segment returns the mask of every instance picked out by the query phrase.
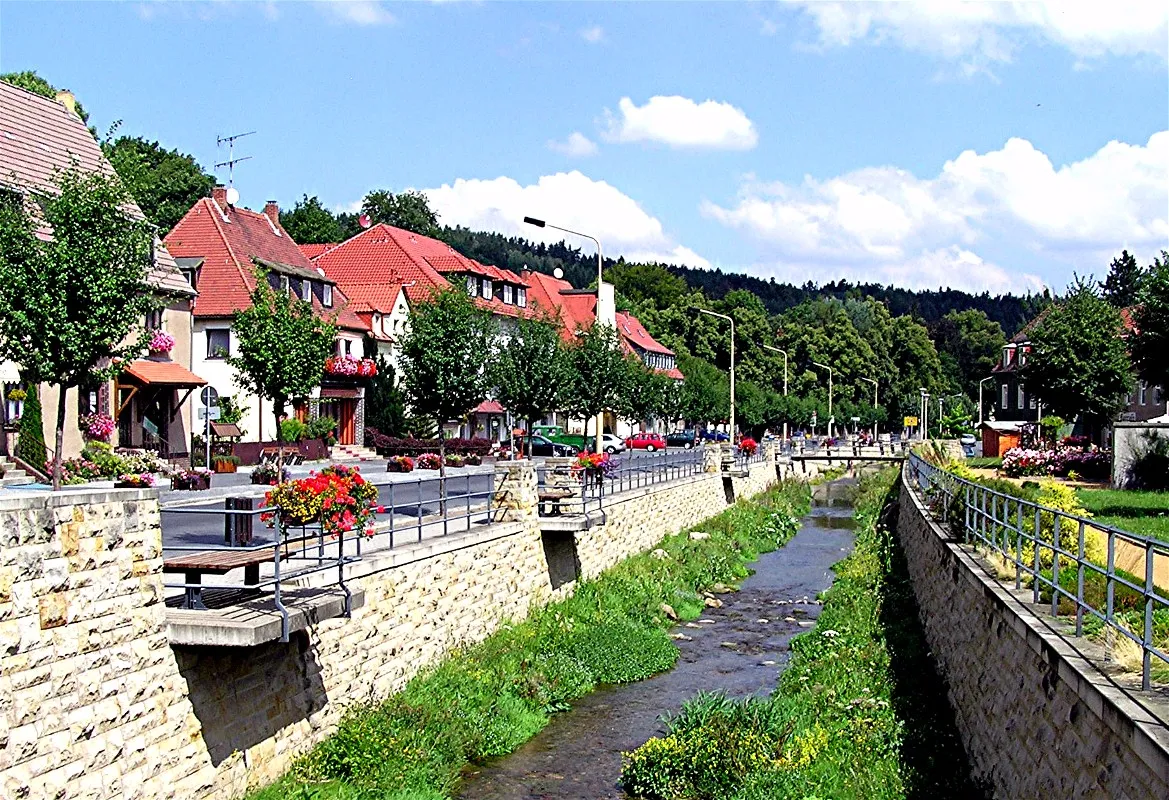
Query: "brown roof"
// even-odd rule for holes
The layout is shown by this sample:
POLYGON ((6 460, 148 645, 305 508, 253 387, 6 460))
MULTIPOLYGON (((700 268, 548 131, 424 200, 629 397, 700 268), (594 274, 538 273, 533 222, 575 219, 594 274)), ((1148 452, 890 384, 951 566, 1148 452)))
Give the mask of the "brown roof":
MULTIPOLYGON (((81 170, 112 175, 114 170, 83 121, 60 103, 0 81, 0 185, 21 191, 52 191, 55 185, 55 173, 76 163, 81 170)), ((177 267, 171 254, 156 239, 154 266, 147 279, 151 286, 169 293, 191 295, 195 293, 177 267)), ((139 219, 146 217, 136 203, 130 205, 129 212, 139 219)), ((44 235, 52 235, 47 228, 44 235)))
POLYGON ((171 361, 156 361, 148 359, 141 359, 130 362, 123 371, 123 376, 128 376, 140 383, 148 385, 164 385, 180 387, 193 387, 205 385, 207 381, 193 373, 178 363, 171 361))

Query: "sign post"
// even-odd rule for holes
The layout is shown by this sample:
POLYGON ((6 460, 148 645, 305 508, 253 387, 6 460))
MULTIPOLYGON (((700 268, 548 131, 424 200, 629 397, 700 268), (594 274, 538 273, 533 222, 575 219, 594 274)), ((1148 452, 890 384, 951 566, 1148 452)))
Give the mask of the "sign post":
POLYGON ((205 468, 211 469, 211 445, 210 424, 212 419, 218 419, 220 414, 218 406, 218 394, 214 387, 209 385, 204 387, 200 394, 203 406, 200 410, 200 415, 205 418, 205 468))

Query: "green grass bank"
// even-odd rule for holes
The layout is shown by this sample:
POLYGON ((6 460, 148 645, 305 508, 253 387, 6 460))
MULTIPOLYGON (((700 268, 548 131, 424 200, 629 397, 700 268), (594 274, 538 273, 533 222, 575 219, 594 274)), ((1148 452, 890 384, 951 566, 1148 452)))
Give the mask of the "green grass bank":
POLYGON ((982 797, 985 793, 972 783, 942 681, 938 678, 918 621, 917 608, 904 561, 884 520, 895 520, 897 469, 891 468, 863 479, 856 498, 857 538, 854 552, 837 565, 837 580, 823 596, 824 605, 814 630, 794 640, 792 661, 771 697, 742 701, 715 694, 694 697, 669 724, 667 736, 651 740, 627 756, 622 779, 627 791, 650 800, 745 800, 937 797, 955 798, 982 797))
POLYGON ((355 705, 345 714, 336 733, 304 756, 282 780, 248 796, 250 800, 434 800, 452 797, 465 766, 510 753, 545 726, 549 718, 598 685, 637 681, 673 667, 679 652, 666 632, 671 624, 662 607, 668 603, 683 620, 697 618, 703 607, 702 591, 720 584, 736 584, 749 574, 747 565, 764 552, 783 546, 799 528, 799 517, 809 509, 810 491, 806 483, 791 481, 737 504, 693 529, 709 535, 692 540, 689 530, 664 538, 655 552, 632 556, 594 580, 582 582, 572 597, 535 610, 525 622, 504 627, 479 645, 455 652, 440 665, 416 676, 401 692, 385 699, 355 705))
POLYGON ((1076 491, 1081 503, 1099 522, 1133 533, 1169 542, 1169 492, 1141 491, 1106 489, 1081 489, 1076 491))

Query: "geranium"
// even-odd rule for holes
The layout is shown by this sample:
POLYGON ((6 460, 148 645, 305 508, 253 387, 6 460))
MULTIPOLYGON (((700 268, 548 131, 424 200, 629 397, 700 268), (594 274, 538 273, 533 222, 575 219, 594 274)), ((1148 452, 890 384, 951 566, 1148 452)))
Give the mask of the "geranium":
POLYGON ((416 460, 416 465, 418 469, 431 470, 438 470, 442 465, 442 459, 437 453, 422 453, 416 460))
POLYGON ((135 474, 134 473, 120 475, 116 481, 117 485, 124 488, 150 488, 154 486, 155 482, 154 476, 148 473, 135 474))
POLYGON ((745 437, 740 440, 739 446, 741 451, 748 456, 754 455, 758 448, 757 442, 753 438, 745 437))
POLYGON ((325 371, 331 374, 349 376, 372 377, 377 375, 377 365, 374 359, 360 358, 348 354, 343 356, 332 356, 325 360, 325 371))
POLYGON ((150 339, 148 343, 148 349, 152 352, 169 352, 176 346, 176 341, 173 336, 160 329, 152 331, 150 339))
POLYGON ((415 466, 414 460, 408 456, 390 456, 387 461, 387 471, 404 473, 413 471, 415 466))
POLYGON ((609 477, 618 469, 619 462, 606 453, 580 453, 571 467, 573 472, 582 476, 586 475, 594 477, 600 476, 609 477))
POLYGON ((336 465, 302 479, 284 482, 276 486, 265 495, 265 510, 260 519, 274 526, 278 516, 282 525, 298 525, 319 522, 323 531, 333 536, 356 530, 372 537, 373 531, 370 524, 374 515, 383 509, 373 504, 377 497, 377 488, 364 480, 357 469, 336 465))
POLYGON ((109 439, 116 426, 115 421, 109 415, 99 412, 82 415, 79 420, 79 426, 88 439, 105 442, 109 439))

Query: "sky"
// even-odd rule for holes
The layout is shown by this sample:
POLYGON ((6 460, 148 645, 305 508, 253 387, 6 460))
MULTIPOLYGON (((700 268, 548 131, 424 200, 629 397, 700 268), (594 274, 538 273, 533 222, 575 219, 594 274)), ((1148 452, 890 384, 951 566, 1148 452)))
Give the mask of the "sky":
POLYGON ((28 2, 5 0, 0 5, 0 71, 33 70, 80 98, 101 133, 121 119, 120 133, 143 136, 193 155, 208 169, 229 156, 216 137, 256 131, 237 142, 234 184, 249 208, 276 198, 285 209, 308 193, 336 210, 353 210, 370 189, 423 190, 444 223, 550 240, 564 235, 523 225, 525 215, 600 238, 606 255, 710 267, 799 283, 847 278, 923 288, 946 286, 980 292, 1062 290, 1076 274, 1103 277, 1112 258, 1125 247, 1146 264, 1169 243, 1169 2, 807 2, 641 3, 495 2, 28 2))

